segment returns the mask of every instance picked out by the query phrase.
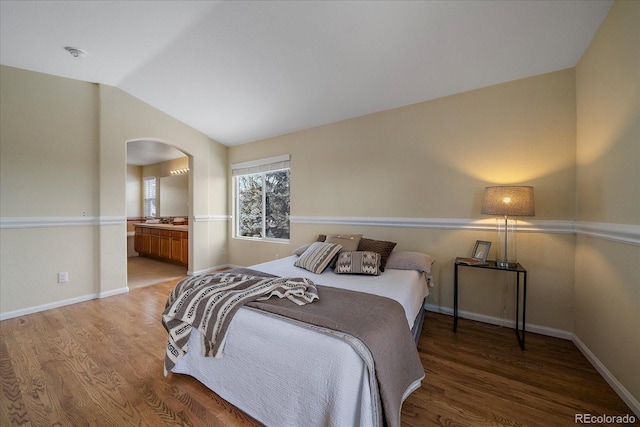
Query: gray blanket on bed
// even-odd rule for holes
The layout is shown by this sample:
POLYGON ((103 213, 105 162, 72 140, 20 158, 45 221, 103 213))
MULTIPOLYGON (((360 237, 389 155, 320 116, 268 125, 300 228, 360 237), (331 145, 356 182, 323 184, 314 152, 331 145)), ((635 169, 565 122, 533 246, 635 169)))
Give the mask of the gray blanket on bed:
MULTIPOLYGON (((277 299, 249 302, 247 306, 308 324, 347 334, 358 339, 350 342, 355 350, 359 352, 369 367, 372 384, 372 391, 375 397, 378 390, 383 410, 377 413, 378 419, 388 426, 400 426, 400 413, 403 401, 410 393, 419 387, 425 374, 411 333, 407 326, 406 318, 402 306, 395 300, 375 295, 325 286, 317 284, 320 299, 304 306, 298 306, 288 301, 277 299), (358 341, 365 344, 366 348, 362 348, 358 341), (371 361, 367 353, 373 357, 371 361)), ((265 277, 275 277, 268 274, 247 269, 236 269, 229 272, 257 275, 265 277)))

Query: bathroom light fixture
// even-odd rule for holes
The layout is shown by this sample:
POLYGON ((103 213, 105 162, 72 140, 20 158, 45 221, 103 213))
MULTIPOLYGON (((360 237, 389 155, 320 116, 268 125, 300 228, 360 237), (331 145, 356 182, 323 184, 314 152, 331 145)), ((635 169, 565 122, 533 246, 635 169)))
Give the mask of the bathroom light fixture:
POLYGON ((84 58, 87 54, 87 52, 83 50, 74 47, 66 46, 63 48, 68 51, 74 58, 84 58))
POLYGON ((178 169, 170 171, 170 174, 173 175, 181 175, 188 174, 189 172, 189 168, 180 168, 182 169, 178 169))

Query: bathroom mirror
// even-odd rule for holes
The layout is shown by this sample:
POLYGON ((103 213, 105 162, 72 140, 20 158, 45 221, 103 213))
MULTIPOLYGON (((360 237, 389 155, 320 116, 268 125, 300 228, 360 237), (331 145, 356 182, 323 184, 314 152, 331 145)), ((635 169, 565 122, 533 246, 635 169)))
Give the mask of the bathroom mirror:
POLYGON ((160 178, 159 216, 166 217, 188 217, 188 175, 177 175, 175 176, 168 176, 160 178))

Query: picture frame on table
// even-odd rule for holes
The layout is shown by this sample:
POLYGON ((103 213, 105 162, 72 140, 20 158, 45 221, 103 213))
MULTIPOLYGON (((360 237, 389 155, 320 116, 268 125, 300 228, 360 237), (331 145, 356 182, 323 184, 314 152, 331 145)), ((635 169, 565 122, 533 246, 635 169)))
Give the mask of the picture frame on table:
POLYGON ((472 255, 472 258, 482 262, 486 262, 489 252, 491 246, 491 242, 478 240, 475 244, 472 255))

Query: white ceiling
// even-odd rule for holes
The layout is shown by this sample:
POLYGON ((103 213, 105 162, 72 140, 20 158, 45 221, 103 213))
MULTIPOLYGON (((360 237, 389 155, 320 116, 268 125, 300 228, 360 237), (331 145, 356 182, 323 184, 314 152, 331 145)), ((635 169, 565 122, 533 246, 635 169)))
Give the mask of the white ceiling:
POLYGON ((140 140, 136 141, 130 141, 127 145, 127 164, 132 165, 140 165, 138 166, 149 165, 159 163, 169 160, 180 158, 186 156, 183 152, 166 144, 159 142, 147 140, 140 140))
POLYGON ((375 1, 16 1, 0 0, 0 64, 115 86, 205 133, 213 139, 230 146, 504 82, 575 66, 609 9, 613 1, 375 1), (63 47, 73 46, 89 52, 84 59, 73 58, 63 47))

